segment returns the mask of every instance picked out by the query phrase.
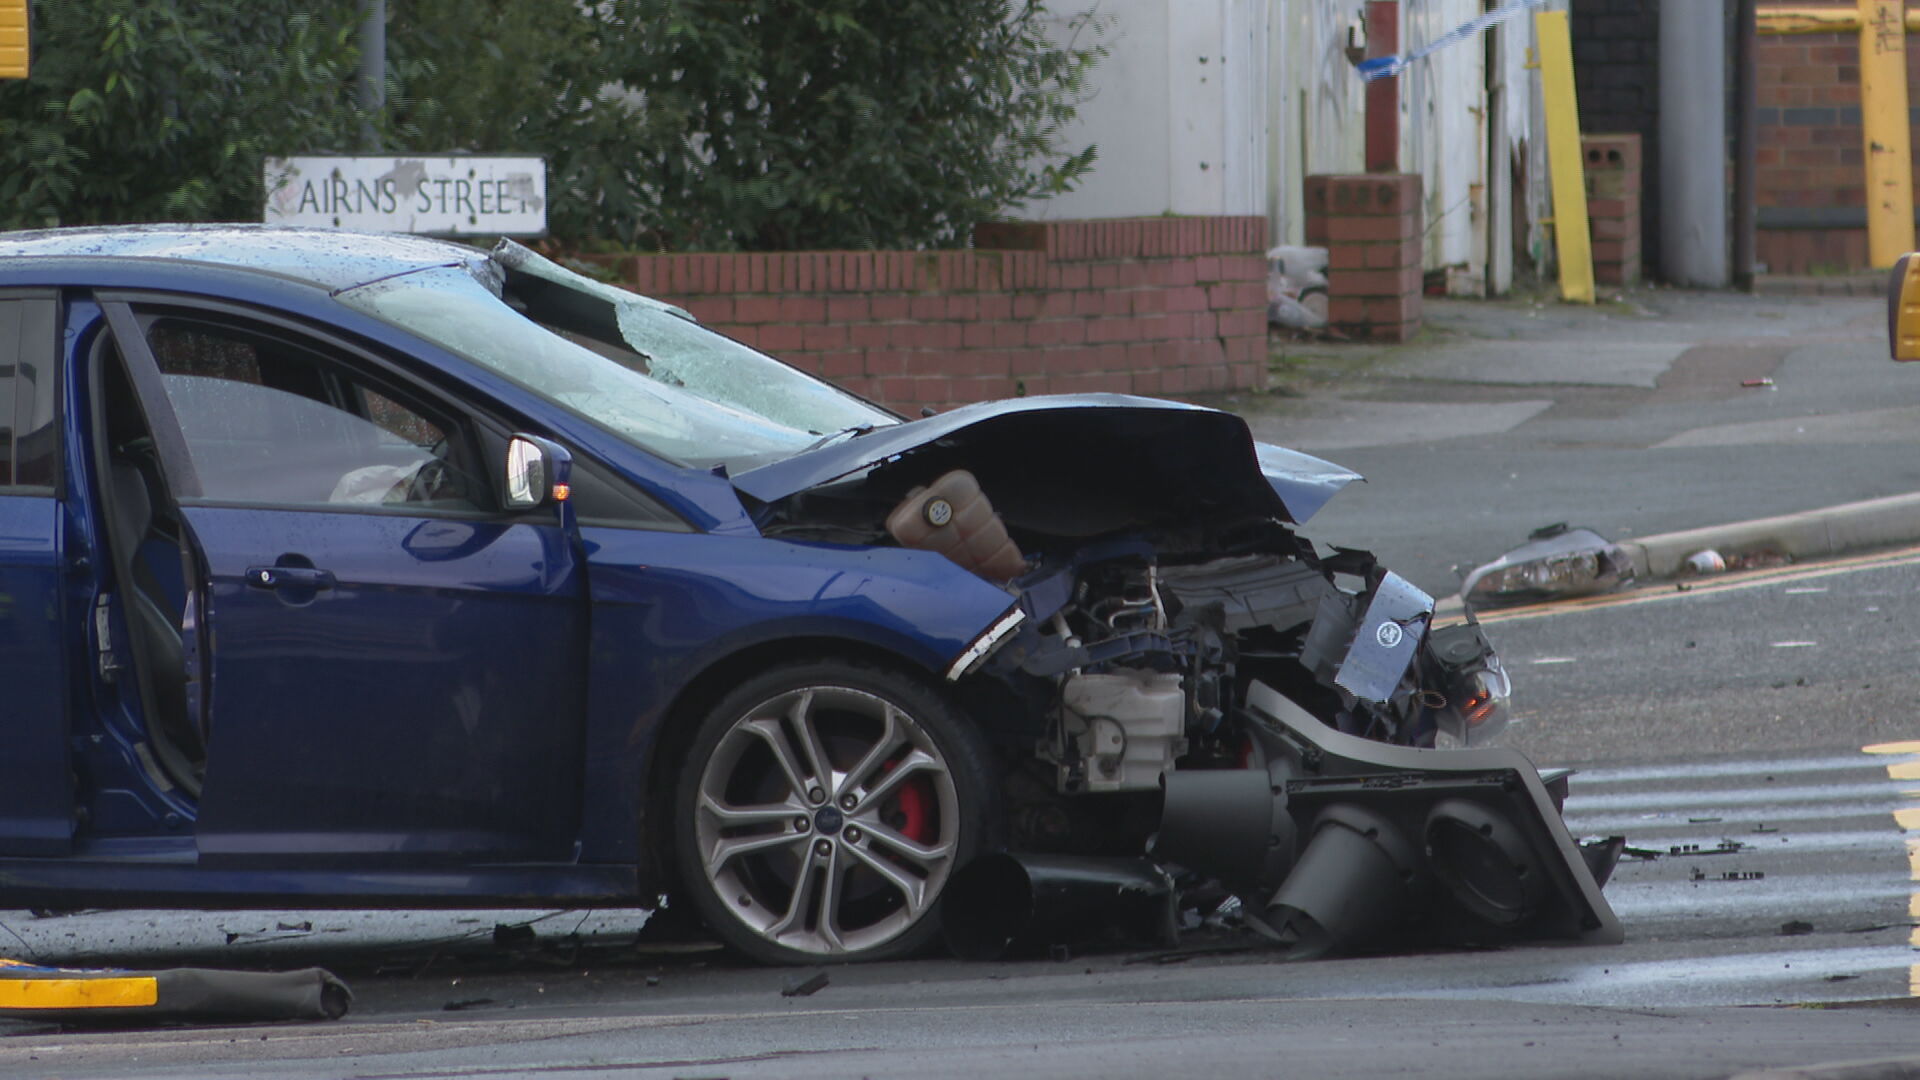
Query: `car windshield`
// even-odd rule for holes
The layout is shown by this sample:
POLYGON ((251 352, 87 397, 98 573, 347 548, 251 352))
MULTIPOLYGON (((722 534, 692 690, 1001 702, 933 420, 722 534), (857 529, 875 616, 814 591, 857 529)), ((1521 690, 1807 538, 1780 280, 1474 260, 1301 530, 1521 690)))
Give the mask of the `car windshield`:
POLYGON ((833 436, 900 422, 892 414, 703 327, 668 305, 573 273, 517 245, 503 243, 492 255, 504 278, 497 291, 464 266, 433 267, 356 286, 337 295, 341 302, 448 349, 663 458, 702 469, 723 466, 734 472, 786 457, 833 436))

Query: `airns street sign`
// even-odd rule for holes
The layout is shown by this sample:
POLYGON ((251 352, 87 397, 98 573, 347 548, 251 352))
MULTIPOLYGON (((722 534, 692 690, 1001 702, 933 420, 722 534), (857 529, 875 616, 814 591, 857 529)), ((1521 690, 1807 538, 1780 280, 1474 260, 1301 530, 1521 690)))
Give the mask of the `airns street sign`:
POLYGON ((433 235, 538 236, 546 232, 546 187, 544 159, 534 157, 449 156, 441 157, 306 156, 267 160, 265 167, 266 199, 264 222, 433 235))

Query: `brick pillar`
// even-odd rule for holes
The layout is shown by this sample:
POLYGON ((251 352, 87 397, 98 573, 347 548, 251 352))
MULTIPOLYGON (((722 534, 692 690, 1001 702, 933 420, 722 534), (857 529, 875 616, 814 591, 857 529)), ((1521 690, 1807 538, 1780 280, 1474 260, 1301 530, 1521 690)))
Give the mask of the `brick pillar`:
POLYGON ((1350 336, 1383 341, 1406 341, 1419 329, 1422 307, 1421 178, 1418 174, 1314 175, 1305 180, 1306 243, 1329 248, 1329 325, 1350 336))
POLYGON ((1595 282, 1627 286, 1638 284, 1641 277, 1641 137, 1638 133, 1589 135, 1582 138, 1585 178, 1592 243, 1595 282))
MULTIPOLYGON (((1364 93, 1364 163, 1368 173, 1398 173, 1400 81, 1397 76, 1367 80, 1364 93)), ((1367 0, 1364 9, 1367 59, 1396 56, 1400 46, 1400 0, 1367 0)))

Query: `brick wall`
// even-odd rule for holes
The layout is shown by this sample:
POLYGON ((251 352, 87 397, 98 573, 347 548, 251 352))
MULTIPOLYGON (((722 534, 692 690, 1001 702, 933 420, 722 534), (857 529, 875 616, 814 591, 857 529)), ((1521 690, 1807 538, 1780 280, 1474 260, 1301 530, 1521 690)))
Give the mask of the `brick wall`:
POLYGON ((600 256, 592 260, 616 270, 620 282, 638 292, 682 306, 711 327, 902 412, 1031 394, 1104 391, 1170 395, 1263 386, 1266 367, 1266 222, 1257 216, 995 224, 977 229, 972 250, 931 252, 835 252, 600 256))
POLYGON ((1635 133, 1585 135, 1582 140, 1588 215, 1590 224, 1594 278, 1598 284, 1630 286, 1638 284, 1641 278, 1642 210, 1642 139, 1635 133))
MULTIPOLYGON (((1865 219, 1865 170, 1860 107, 1857 33, 1767 36, 1759 39, 1756 70, 1759 143, 1757 154, 1758 257, 1773 273, 1798 273, 1865 268, 1868 264, 1865 219)), ((1909 94, 1920 101, 1920 35, 1908 35, 1909 94)))
POLYGON ((1420 226, 1422 178, 1417 174, 1308 175, 1304 189, 1307 243, 1328 248, 1329 324, 1352 337, 1404 343, 1418 330, 1422 316, 1422 236, 1420 226))

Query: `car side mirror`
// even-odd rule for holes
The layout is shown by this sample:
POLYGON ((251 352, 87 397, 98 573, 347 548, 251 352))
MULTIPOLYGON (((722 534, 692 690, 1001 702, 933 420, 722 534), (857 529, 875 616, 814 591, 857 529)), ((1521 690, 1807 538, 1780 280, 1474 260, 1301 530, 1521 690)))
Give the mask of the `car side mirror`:
POLYGON ((505 475, 506 507, 514 511, 527 511, 552 503, 564 503, 570 496, 571 455, 566 449, 553 441, 526 434, 517 434, 511 437, 506 457, 505 475))

